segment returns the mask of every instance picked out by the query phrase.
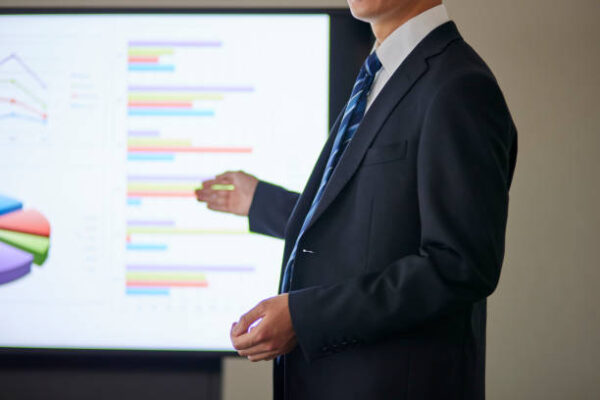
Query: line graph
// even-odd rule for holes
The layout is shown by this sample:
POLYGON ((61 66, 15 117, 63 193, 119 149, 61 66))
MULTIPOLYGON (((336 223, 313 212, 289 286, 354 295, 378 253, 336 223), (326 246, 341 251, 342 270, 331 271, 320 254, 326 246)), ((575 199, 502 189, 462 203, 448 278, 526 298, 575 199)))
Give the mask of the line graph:
POLYGON ((48 121, 47 103, 44 99, 47 95, 47 85, 43 79, 26 60, 14 51, 0 60, 0 118, 3 133, 14 139, 25 134, 34 133, 41 128, 34 128, 35 126, 42 127, 46 126, 48 121))
POLYGON ((39 83, 42 88, 46 89, 46 85, 42 79, 15 53, 13 53, 1 60, 0 61, 0 66, 7 63, 12 60, 19 64, 33 79, 39 83))

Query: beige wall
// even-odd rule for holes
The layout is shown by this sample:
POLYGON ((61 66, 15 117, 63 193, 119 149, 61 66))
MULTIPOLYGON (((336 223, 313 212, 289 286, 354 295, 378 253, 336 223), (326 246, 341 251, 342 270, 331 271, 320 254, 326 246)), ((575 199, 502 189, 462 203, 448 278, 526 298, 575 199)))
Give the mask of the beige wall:
MULTIPOLYGON (((600 104, 597 96, 600 86, 600 0, 446 0, 447 7, 467 40, 477 49, 495 72, 506 95, 520 133, 520 153, 511 198, 506 260, 499 288, 489 301, 488 358, 488 400, 535 400, 600 399, 600 296, 596 288, 600 279, 600 263, 595 255, 600 243, 600 104)), ((182 0, 161 1, 23 0, 0 0, 1 5, 18 5, 73 6, 79 5, 176 6, 344 6, 344 0, 309 1, 241 0, 202 1, 182 0)), ((250 364, 242 360, 228 359, 225 364, 224 395, 225 400, 267 399, 271 395, 270 364, 250 364)))

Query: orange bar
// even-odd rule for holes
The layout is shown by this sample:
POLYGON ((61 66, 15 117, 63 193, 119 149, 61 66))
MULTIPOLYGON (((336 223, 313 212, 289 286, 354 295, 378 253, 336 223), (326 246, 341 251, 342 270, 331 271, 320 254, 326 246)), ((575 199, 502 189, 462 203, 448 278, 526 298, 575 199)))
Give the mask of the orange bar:
POLYGON ((128 107, 152 107, 161 108, 165 107, 170 108, 192 108, 193 104, 192 102, 163 102, 141 101, 132 101, 128 103, 128 107))
POLYGON ((128 147, 128 152, 159 152, 163 153, 176 152, 203 153, 251 153, 253 148, 229 147, 218 148, 216 147, 176 147, 178 146, 170 147, 139 147, 128 147))
POLYGON ((160 60, 158 56, 131 56, 128 58, 128 62, 133 63, 156 63, 160 60))
POLYGON ((128 197, 195 197, 195 192, 174 192, 142 191, 128 191, 128 197))
POLYGON ((192 282, 184 281, 127 281, 127 287, 185 287, 208 287, 208 281, 190 281, 192 282))

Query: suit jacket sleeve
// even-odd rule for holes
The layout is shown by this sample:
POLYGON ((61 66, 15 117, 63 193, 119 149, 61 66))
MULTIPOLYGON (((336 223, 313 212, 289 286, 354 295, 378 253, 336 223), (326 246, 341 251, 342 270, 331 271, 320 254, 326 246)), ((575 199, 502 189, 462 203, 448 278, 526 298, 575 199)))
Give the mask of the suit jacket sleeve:
POLYGON ((331 345, 346 342, 359 344, 373 342, 388 336, 409 331, 446 313, 465 307, 491 294, 497 285, 503 258, 509 187, 512 176, 512 153, 516 136, 509 113, 499 88, 493 77, 480 73, 470 73, 452 78, 439 88, 430 101, 421 133, 417 157, 417 187, 421 224, 419 252, 400 258, 378 270, 329 286, 312 287, 290 292, 289 307, 299 344, 308 360, 330 354, 331 345))
POLYGON ((249 228, 252 232, 265 234, 279 238, 283 238, 286 225, 290 215, 299 197, 299 193, 289 191, 283 188, 263 181, 259 181, 251 205, 248 216, 249 220, 249 228))

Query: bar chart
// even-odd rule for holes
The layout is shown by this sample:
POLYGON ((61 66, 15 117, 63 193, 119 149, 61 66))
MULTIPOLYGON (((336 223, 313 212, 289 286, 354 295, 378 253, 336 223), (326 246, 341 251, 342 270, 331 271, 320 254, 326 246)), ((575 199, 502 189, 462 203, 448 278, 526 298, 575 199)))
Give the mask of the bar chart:
POLYGON ((212 40, 130 40, 128 44, 127 151, 128 174, 127 181, 127 196, 128 212, 126 245, 128 264, 126 268, 126 294, 132 296, 166 296, 176 291, 209 288, 212 276, 219 275, 252 273, 256 267, 229 265, 203 266, 204 255, 187 257, 184 265, 178 264, 181 253, 192 254, 190 243, 217 237, 221 240, 249 235, 247 228, 241 224, 229 224, 191 210, 185 221, 181 221, 181 210, 185 210, 193 202, 195 189, 216 170, 206 167, 211 159, 228 159, 233 163, 252 156, 253 146, 242 138, 220 130, 219 126, 238 112, 236 101, 250 108, 255 90, 252 82, 234 85, 219 82, 207 77, 185 75, 197 65, 209 63, 223 51, 224 42, 212 40), (197 175, 188 174, 192 164, 197 175), (143 262, 150 254, 152 263, 143 262), (223 136, 230 137, 228 142, 222 141, 223 136), (159 164, 160 173, 153 173, 159 164))

